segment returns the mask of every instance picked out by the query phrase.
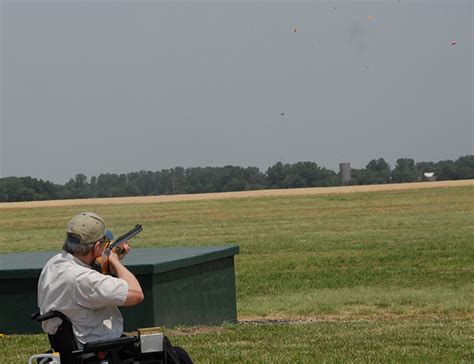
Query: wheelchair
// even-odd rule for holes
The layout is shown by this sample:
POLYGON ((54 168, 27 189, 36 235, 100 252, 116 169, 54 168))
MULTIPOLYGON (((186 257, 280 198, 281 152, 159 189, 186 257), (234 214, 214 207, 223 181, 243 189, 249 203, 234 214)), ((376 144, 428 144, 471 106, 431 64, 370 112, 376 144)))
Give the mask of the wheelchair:
POLYGON ((62 322, 57 331, 54 335, 47 335, 52 349, 49 353, 31 356, 28 363, 41 363, 82 364, 108 364, 129 363, 152 364, 192 364, 192 360, 186 351, 178 346, 173 346, 170 342, 168 338, 161 333, 155 333, 151 335, 135 336, 123 336, 117 339, 96 341, 87 343, 80 349, 77 343, 73 332, 71 320, 65 315, 58 311, 51 311, 42 315, 38 312, 31 315, 32 319, 40 323, 55 317, 62 319, 62 322))

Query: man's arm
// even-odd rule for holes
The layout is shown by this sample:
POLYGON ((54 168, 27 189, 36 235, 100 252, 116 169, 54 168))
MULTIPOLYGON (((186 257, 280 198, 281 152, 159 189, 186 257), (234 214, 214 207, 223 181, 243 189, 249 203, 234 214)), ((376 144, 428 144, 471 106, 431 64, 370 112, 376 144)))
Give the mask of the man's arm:
POLYGON ((144 295, 141 287, 138 281, 134 275, 122 264, 117 254, 112 252, 109 256, 109 264, 110 262, 112 272, 118 277, 126 281, 128 285, 128 292, 127 297, 125 301, 124 306, 133 306, 138 304, 143 301, 144 295))

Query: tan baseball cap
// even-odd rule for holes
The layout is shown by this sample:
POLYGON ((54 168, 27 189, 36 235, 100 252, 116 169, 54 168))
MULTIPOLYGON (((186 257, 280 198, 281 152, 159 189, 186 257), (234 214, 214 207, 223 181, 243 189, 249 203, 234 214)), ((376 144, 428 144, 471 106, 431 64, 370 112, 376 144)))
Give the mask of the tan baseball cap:
POLYGON ((93 212, 83 212, 73 217, 68 223, 66 227, 66 232, 67 236, 71 235, 78 240, 79 244, 90 244, 101 240, 104 236, 108 237, 112 235, 105 227, 105 221, 99 216, 93 212))

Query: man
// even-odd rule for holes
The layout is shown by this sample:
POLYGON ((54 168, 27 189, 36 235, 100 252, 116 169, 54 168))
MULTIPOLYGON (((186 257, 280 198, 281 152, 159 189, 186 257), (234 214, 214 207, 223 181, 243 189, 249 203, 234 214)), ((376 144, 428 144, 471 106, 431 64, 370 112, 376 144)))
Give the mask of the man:
MULTIPOLYGON (((80 345, 91 341, 111 339, 121 337, 123 330, 123 318, 117 306, 133 306, 143 301, 144 297, 142 289, 136 277, 122 264, 118 255, 112 252, 108 258, 111 271, 116 277, 99 273, 91 267, 97 257, 101 256, 111 238, 111 233, 106 229, 104 219, 92 212, 85 212, 73 217, 67 225, 63 251, 50 259, 46 264, 41 273, 38 284, 38 304, 41 314, 54 310, 59 311, 69 317, 72 323, 74 335, 80 345)), ((49 334, 54 334, 61 323, 61 319, 53 318, 42 323, 43 330, 49 334)), ((125 242, 122 246, 121 258, 128 253, 130 247, 125 242)))

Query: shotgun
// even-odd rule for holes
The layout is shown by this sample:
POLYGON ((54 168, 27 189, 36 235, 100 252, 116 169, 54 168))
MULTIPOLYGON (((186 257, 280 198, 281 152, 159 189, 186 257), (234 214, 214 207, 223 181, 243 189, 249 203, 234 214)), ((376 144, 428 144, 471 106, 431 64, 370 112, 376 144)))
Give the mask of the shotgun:
POLYGON ((120 245, 128 241, 139 234, 143 230, 142 225, 138 224, 136 226, 127 232, 117 238, 113 243, 109 243, 101 256, 96 258, 92 266, 96 270, 104 274, 110 274, 109 262, 108 258, 111 252, 119 254, 120 249, 120 245))

